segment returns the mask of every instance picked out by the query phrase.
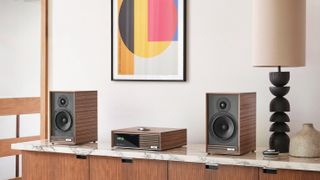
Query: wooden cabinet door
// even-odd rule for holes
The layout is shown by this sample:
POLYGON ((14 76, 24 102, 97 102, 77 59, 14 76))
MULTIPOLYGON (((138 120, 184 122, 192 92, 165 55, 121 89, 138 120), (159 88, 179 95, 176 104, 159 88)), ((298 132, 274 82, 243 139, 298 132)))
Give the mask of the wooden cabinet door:
POLYGON ((259 172, 260 180, 320 180, 320 172, 304 171, 286 170, 278 170, 270 171, 262 169, 260 169, 259 172))
POLYGON ((63 180, 89 180, 89 160, 85 157, 78 158, 74 155, 60 154, 56 153, 52 153, 30 152, 24 151, 22 154, 22 162, 23 165, 22 170, 22 174, 23 180, 58 180, 56 179, 63 180))
POLYGON ((150 160, 134 159, 132 164, 133 166, 133 171, 131 171, 133 176, 128 176, 130 177, 126 180, 166 180, 167 178, 167 161, 150 160))
POLYGON ((207 166, 205 172, 205 179, 208 180, 258 180, 259 178, 258 168, 253 167, 233 166, 220 165, 217 167, 213 167, 207 166))
POLYGON ((205 164, 201 163, 192 163, 176 162, 172 162, 172 161, 168 163, 168 180, 205 180, 205 164))
POLYGON ((90 159, 90 180, 167 180, 167 161, 147 160, 133 159, 126 159, 107 157, 103 157, 92 156, 90 159))
POLYGON ((258 168, 251 167, 231 166, 225 166, 221 165, 217 166, 211 166, 203 164, 193 163, 173 162, 169 162, 168 165, 168 174, 169 180, 258 180, 258 168))
POLYGON ((90 156, 90 180, 121 180, 121 160, 120 158, 106 157, 90 156))

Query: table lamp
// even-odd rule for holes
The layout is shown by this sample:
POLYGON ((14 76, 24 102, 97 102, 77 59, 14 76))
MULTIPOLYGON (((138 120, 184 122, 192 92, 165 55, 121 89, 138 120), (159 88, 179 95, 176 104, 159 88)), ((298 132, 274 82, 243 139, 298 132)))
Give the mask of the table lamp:
POLYGON ((286 123, 290 121, 289 116, 285 113, 290 111, 290 106, 289 102, 284 96, 289 92, 290 88, 287 84, 290 78, 290 72, 285 72, 280 69, 283 67, 298 67, 305 66, 305 60, 306 8, 306 0, 253 0, 253 66, 258 67, 273 67, 277 68, 277 72, 269 72, 269 79, 274 86, 270 87, 271 93, 275 96, 270 103, 270 110, 273 114, 271 115, 270 120, 272 124, 269 131, 273 132, 269 140, 269 148, 279 151, 281 153, 285 153, 289 152, 290 137, 285 133, 290 131, 289 127, 286 123))

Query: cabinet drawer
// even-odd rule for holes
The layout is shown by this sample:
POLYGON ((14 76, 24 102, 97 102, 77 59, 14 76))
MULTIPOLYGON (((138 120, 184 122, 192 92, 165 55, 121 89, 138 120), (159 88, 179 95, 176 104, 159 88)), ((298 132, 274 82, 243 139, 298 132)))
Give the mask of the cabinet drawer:
POLYGON ((44 153, 23 151, 22 155, 23 161, 22 175, 24 180, 58 180, 56 179, 63 180, 89 180, 89 159, 85 156, 79 156, 66 154, 50 153, 44 153))
POLYGON ((204 180, 205 178, 205 164, 195 163, 174 162, 173 162, 169 162, 168 165, 168 179, 171 180, 204 180))
POLYGON ((124 159, 118 158, 106 157, 90 156, 90 180, 152 180, 167 180, 167 161, 148 160, 134 159, 124 159))
POLYGON ((258 180, 259 178, 258 168, 254 167, 235 166, 227 165, 220 165, 216 168, 206 168, 205 177, 206 180, 258 180))
POLYGON ((265 169, 261 169, 260 168, 259 173, 260 180, 320 180, 320 172, 305 171, 287 170, 275 170, 265 169))
POLYGON ((169 171, 168 174, 169 180, 225 180, 258 180, 258 168, 250 167, 233 166, 217 165, 207 165, 199 163, 194 163, 174 162, 169 162, 168 167, 169 171))

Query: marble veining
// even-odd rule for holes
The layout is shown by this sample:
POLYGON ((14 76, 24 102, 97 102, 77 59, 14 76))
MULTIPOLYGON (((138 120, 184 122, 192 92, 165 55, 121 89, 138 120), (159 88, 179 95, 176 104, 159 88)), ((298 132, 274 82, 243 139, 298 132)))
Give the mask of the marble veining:
POLYGON ((71 146, 69 145, 59 145, 53 144, 47 141, 33 141, 22 143, 12 144, 12 149, 30 151, 44 152, 61 153, 81 155, 105 156, 125 158, 134 159, 132 158, 141 159, 164 160, 186 162, 201 163, 205 163, 209 165, 231 165, 248 166, 268 168, 300 170, 315 171, 320 171, 320 158, 299 158, 288 156, 288 154, 283 154, 277 159, 265 159, 261 153, 264 148, 257 148, 257 151, 240 156, 212 155, 208 155, 205 151, 205 144, 190 144, 186 146, 166 151, 149 151, 141 150, 119 149, 115 149, 111 147, 110 143, 102 142, 71 146))

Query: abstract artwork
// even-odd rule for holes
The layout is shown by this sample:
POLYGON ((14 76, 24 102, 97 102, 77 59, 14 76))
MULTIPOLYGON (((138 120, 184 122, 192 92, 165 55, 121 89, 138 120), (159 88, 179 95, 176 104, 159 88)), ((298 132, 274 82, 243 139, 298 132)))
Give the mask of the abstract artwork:
POLYGON ((165 81, 186 81, 186 61, 186 44, 185 40, 186 18, 186 8, 185 0, 112 0, 112 80, 136 80, 165 81))

